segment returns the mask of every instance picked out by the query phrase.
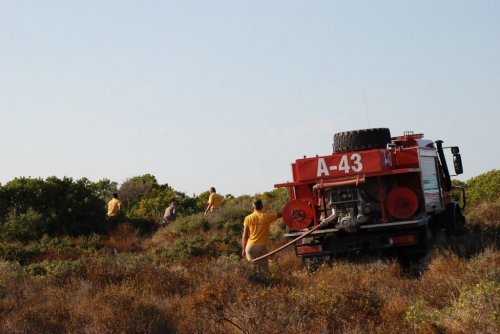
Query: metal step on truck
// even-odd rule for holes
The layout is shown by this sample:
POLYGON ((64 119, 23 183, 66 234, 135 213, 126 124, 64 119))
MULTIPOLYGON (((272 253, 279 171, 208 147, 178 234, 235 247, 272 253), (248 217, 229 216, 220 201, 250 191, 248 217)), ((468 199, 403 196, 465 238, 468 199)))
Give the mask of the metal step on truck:
POLYGON ((449 235, 462 234, 465 229, 465 219, 462 212, 465 206, 465 192, 462 187, 459 192, 463 207, 452 196, 452 183, 444 151, 450 148, 456 175, 463 173, 461 157, 458 147, 443 147, 443 141, 425 139, 423 134, 407 132, 400 136, 392 137, 388 128, 375 128, 335 133, 332 154, 298 159, 291 164, 293 181, 274 185, 289 189, 290 200, 283 209, 283 219, 287 229, 286 238, 293 239, 296 254, 309 264, 328 261, 339 255, 366 252, 395 254, 402 259, 419 259, 427 253, 430 239, 434 233, 443 232, 449 235))

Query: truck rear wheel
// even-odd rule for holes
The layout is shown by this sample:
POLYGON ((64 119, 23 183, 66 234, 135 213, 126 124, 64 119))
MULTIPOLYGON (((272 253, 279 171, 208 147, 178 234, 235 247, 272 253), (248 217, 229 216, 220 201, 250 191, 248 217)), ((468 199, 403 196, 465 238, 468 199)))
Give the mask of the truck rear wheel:
POLYGON ((408 277, 417 278, 421 276, 426 266, 429 259, 429 250, 431 246, 432 242, 432 237, 430 231, 426 225, 417 229, 419 241, 419 245, 411 246, 407 248, 403 248, 399 250, 398 259, 399 264, 400 262, 402 273, 403 275, 408 277))
POLYGON ((380 148, 386 148, 386 144, 391 143, 390 129, 386 128, 373 128, 371 129, 366 129, 342 132, 334 134, 334 139, 333 148, 335 153, 354 151, 366 150, 380 148))

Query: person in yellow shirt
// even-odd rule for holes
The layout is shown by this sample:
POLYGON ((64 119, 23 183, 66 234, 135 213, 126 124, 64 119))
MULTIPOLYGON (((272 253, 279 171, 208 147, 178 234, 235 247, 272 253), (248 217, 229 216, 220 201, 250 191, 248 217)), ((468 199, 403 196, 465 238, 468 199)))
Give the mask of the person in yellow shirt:
POLYGON ((107 216, 110 217, 115 217, 119 215, 121 210, 121 203, 118 199, 118 195, 117 193, 113 193, 113 197, 108 203, 107 208, 108 206, 107 216))
MULTIPOLYGON (((242 256, 250 261, 263 255, 267 254, 267 248, 269 237, 270 224, 283 216, 281 213, 263 213, 263 204, 262 200, 258 199, 253 202, 253 213, 245 217, 244 222, 242 240, 242 256)), ((256 262, 257 269, 261 271, 268 271, 268 258, 256 262)))
POLYGON ((206 215, 209 211, 212 212, 217 210, 221 208, 223 200, 222 196, 216 193, 216 189, 213 187, 210 188, 210 193, 208 201, 208 205, 204 213, 206 215))

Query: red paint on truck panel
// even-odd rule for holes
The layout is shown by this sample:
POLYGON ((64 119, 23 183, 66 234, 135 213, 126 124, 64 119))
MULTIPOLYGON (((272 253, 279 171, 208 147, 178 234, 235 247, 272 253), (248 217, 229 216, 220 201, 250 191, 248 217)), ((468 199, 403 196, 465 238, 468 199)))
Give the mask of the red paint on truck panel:
POLYGON ((300 159, 293 164, 293 169, 294 181, 299 182, 310 181, 320 179, 336 178, 359 174, 370 174, 384 171, 392 169, 396 167, 395 153, 391 150, 381 149, 362 151, 350 153, 342 153, 310 158, 300 159))

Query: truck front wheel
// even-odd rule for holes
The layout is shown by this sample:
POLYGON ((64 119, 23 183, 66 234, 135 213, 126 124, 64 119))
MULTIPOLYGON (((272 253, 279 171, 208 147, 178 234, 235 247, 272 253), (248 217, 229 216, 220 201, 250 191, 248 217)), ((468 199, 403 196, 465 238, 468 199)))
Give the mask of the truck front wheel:
POLYGON ((465 218, 462 213, 459 205, 455 202, 451 202, 447 204, 445 213, 444 218, 445 218, 446 236, 458 235, 462 235, 466 232, 466 228, 465 224, 466 224, 465 218))

